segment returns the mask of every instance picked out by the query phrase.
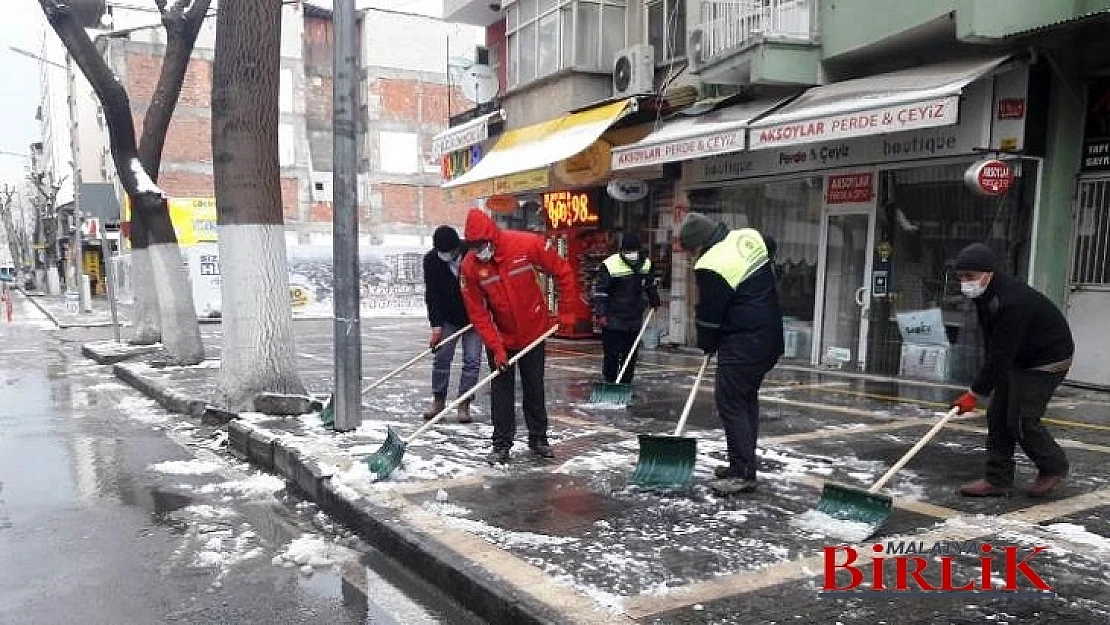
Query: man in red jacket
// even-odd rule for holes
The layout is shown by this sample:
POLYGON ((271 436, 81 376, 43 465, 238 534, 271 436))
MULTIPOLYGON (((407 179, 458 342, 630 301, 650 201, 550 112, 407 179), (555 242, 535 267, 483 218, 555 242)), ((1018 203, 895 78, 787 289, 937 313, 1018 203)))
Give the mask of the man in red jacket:
POLYGON ((572 325, 576 318, 589 318, 589 309, 583 300, 571 266, 541 237, 533 233, 501 230, 491 218, 478 209, 471 209, 466 219, 464 236, 471 251, 463 261, 460 272, 460 286, 469 318, 486 346, 491 369, 504 373, 493 380, 491 387, 492 420, 494 427, 492 452, 486 458, 490 464, 507 464, 516 431, 514 369, 519 367, 523 397, 523 410, 532 452, 543 459, 554 457, 547 438, 548 423, 544 386, 545 352, 542 343, 520 359, 515 367, 508 367, 508 360, 554 325, 535 272, 541 271, 555 278, 559 297, 559 324, 572 325))

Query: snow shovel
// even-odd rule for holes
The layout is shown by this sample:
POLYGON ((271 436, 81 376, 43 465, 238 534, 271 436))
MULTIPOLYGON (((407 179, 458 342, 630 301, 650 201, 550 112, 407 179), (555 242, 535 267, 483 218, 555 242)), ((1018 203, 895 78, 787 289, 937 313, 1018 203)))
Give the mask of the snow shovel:
POLYGON ((594 383, 590 400, 590 404, 602 404, 625 405, 630 404, 632 397, 632 384, 625 384, 620 382, 631 363, 654 313, 654 308, 649 311, 633 344, 614 383, 606 382, 594 383))
POLYGON ((643 434, 639 435, 639 458, 632 479, 633 484, 644 487, 671 488, 682 488, 688 486, 692 479, 696 457, 696 439, 682 436, 702 379, 712 355, 706 353, 675 430, 672 436, 649 435, 643 434))
MULTIPOLYGON (((442 346, 456 339, 472 328, 472 324, 469 324, 434 345, 427 348, 402 365, 366 387, 362 391, 362 396, 406 370, 429 354, 434 352, 442 346)), ((320 419, 324 425, 329 426, 334 424, 334 396, 329 395, 320 413, 320 419)))
POLYGON ((843 524, 832 523, 828 525, 829 535, 843 532, 844 536, 832 536, 857 542, 867 539, 885 523, 892 511, 893 497, 877 492, 906 464, 954 417, 959 414, 958 407, 954 407, 927 432, 920 440, 877 481, 866 490, 842 484, 826 483, 816 509, 818 513, 826 515, 834 520, 848 522, 843 524))
MULTIPOLYGON (((400 465, 404 453, 408 445, 421 434, 440 421, 444 416, 453 411, 463 402, 471 399, 480 390, 500 375, 501 371, 494 371, 479 382, 471 389, 447 405, 443 410, 406 438, 402 439, 391 427, 387 428, 387 436, 382 446, 375 452, 363 458, 369 469, 376 477, 375 482, 385 479, 400 465)), ((507 364, 510 368, 530 351, 555 333, 559 326, 555 325, 510 359, 507 364)))

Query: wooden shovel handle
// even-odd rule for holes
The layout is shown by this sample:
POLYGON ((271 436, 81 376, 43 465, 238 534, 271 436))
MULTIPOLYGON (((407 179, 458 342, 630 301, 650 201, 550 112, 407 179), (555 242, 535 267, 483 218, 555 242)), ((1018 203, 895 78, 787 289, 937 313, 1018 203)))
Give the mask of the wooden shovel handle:
POLYGON ((655 309, 651 308, 646 316, 639 332, 617 376, 616 381, 618 384, 623 379, 624 375, 630 364, 640 344, 642 338, 654 314, 655 309))
MULTIPOLYGON (((434 425, 446 415, 457 408, 461 404, 475 396, 481 389, 501 374, 501 370, 495 370, 479 382, 467 392, 445 406, 443 410, 429 420, 421 427, 404 440, 405 445, 410 444, 415 438, 434 425)), ((509 359, 506 366, 511 367, 529 352, 555 333, 560 326, 555 325, 515 355, 509 359)))
POLYGON ((704 357, 693 386, 690 392, 674 434, 674 436, 681 436, 684 431, 687 419, 690 413, 697 394, 699 390, 701 381, 713 354, 707 353, 704 357))
POLYGON ((954 407, 941 419, 885 474, 872 486, 868 490, 869 493, 876 493, 906 464, 917 454, 919 450, 933 438, 937 432, 959 413, 959 407, 954 407))
POLYGON ((472 324, 468 324, 451 335, 443 339, 433 346, 427 348, 399 367, 366 387, 362 391, 363 396, 370 391, 404 371, 440 347, 457 338, 472 328, 472 324))

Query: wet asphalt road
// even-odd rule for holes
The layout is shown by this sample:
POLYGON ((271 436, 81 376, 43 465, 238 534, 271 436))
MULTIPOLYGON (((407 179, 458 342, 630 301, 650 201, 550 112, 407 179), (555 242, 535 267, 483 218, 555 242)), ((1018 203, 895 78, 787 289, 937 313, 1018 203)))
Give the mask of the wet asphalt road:
POLYGON ((84 358, 26 301, 17 299, 16 325, 0 324, 0 623, 402 623, 477 623, 474 618, 399 568, 307 504, 286 493, 280 483, 225 455, 220 432, 192 426, 161 410, 84 358), (324 547, 313 573, 303 572, 290 549, 292 541, 324 547))

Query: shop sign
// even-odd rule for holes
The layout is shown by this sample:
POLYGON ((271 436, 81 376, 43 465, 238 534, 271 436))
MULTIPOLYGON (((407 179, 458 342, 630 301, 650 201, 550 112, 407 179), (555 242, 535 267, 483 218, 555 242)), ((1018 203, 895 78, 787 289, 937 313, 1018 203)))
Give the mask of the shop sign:
POLYGON ((646 181, 635 179, 616 178, 610 181, 606 188, 610 197, 621 202, 636 202, 645 198, 649 192, 649 186, 646 181))
POLYGON ((443 180, 447 181, 458 177, 469 171, 485 156, 481 145, 473 145, 468 149, 456 151, 442 156, 441 163, 441 176, 443 180))
POLYGON ((750 150, 773 148, 779 146, 913 130, 957 124, 960 96, 949 96, 940 98, 838 115, 750 128, 750 150))
POLYGON ((1006 162, 995 159, 986 159, 974 163, 965 173, 965 183, 977 194, 988 197, 995 197, 1003 195, 1011 188, 1015 179, 1014 171, 1006 162))
POLYGON ((565 184, 573 186, 582 186, 591 184, 608 177, 610 173, 611 155, 611 147, 609 143, 603 140, 597 140, 581 152, 556 164, 554 169, 557 177, 565 184))
POLYGON ((1110 170, 1110 77, 1090 82, 1087 103, 1086 120, 1084 134, 1084 147, 1081 167, 1082 171, 1101 171, 1110 170))
POLYGON ((745 129, 741 127, 736 129, 645 146, 631 146, 615 150, 612 159, 612 166, 614 170, 628 169, 661 164, 677 161, 743 150, 745 146, 744 138, 745 129))
POLYGON ((951 126, 882 135, 874 135, 773 149, 731 153, 684 162, 684 177, 689 185, 698 185, 761 176, 807 172, 891 162, 899 162, 973 154, 989 142, 993 110, 990 85, 983 83, 973 83, 965 89, 963 111, 959 123, 951 126))
POLYGON ((436 136, 433 140, 432 150, 435 157, 466 148, 482 142, 489 138, 489 126, 486 119, 482 119, 462 127, 452 129, 436 136))
POLYGON ((599 221, 599 208, 596 195, 588 191, 559 191, 543 193, 542 198, 542 204, 546 218, 548 230, 558 230, 570 228, 596 225, 599 221))
POLYGON ((487 180, 478 181, 457 187, 444 189, 447 201, 452 202, 469 201, 499 195, 511 194, 545 188, 549 186, 550 177, 548 167, 509 175, 487 180))
POLYGON ((872 201, 874 197, 874 172, 866 172, 843 175, 829 175, 827 181, 826 204, 831 205, 857 203, 867 203, 872 201))
POLYGON ((1024 149, 1026 119, 1028 115, 1028 67, 1022 67, 994 76, 994 119, 991 130, 990 148, 1010 152, 1015 152, 1024 149))
POLYGON ((485 207, 492 212, 505 213, 512 213, 518 208, 519 204, 515 196, 510 195, 496 195, 485 200, 485 207))
POLYGON ((998 100, 997 115, 997 119, 1002 120, 1017 120, 1024 119, 1026 110, 1026 102, 1025 98, 1003 98, 998 100))

